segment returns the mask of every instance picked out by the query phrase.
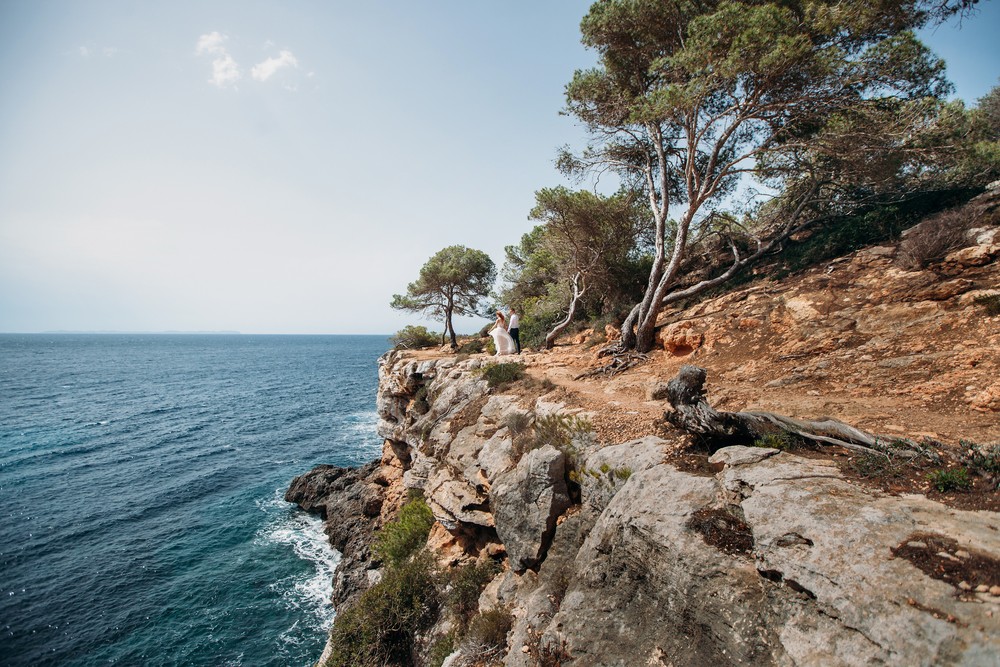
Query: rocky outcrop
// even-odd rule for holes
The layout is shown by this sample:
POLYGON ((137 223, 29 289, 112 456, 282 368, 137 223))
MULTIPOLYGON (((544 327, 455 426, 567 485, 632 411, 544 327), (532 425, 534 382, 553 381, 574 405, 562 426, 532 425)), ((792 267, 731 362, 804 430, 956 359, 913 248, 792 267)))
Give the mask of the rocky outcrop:
POLYGON ((498 536, 504 544, 512 570, 523 571, 538 564, 548 548, 558 518, 570 505, 565 475, 565 455, 550 445, 529 452, 519 461, 515 469, 500 476, 491 490, 491 503, 498 536))
POLYGON ((633 474, 600 514, 595 511, 589 532, 571 527, 572 535, 587 534, 574 559, 556 575, 543 566, 537 578, 509 598, 521 616, 516 631, 525 647, 513 646, 506 665, 532 664, 525 656, 540 652, 570 656, 574 665, 822 664, 827 665, 890 664, 923 665, 960 664, 995 664, 1000 651, 1000 600, 986 593, 963 593, 952 584, 925 575, 894 551, 922 530, 949 536, 961 546, 959 558, 982 554, 996 565, 1000 547, 997 514, 955 511, 921 497, 876 497, 846 482, 831 464, 767 450, 735 447, 720 450, 713 459, 723 469, 713 477, 697 476, 662 463, 633 474), (707 508, 737 517, 720 531, 743 525, 751 550, 735 553, 692 519, 707 508), (532 601, 531 591, 552 589, 556 578, 569 582, 556 614, 532 601))
POLYGON ((383 413, 379 431, 406 442, 413 462, 405 477, 407 486, 423 489, 439 523, 437 542, 453 545, 464 535, 468 558, 482 552, 505 556, 509 567, 484 594, 480 607, 507 606, 516 619, 505 664, 526 666, 557 658, 572 665, 833 664, 986 664, 1000 653, 1000 599, 985 592, 967 592, 927 575, 897 552, 924 530, 961 545, 956 553, 979 554, 994 564, 1000 551, 1000 517, 990 512, 960 512, 918 496, 878 496, 848 483, 831 463, 760 448, 728 447, 714 455, 715 475, 684 472, 665 462, 669 443, 655 436, 576 451, 577 504, 570 505, 565 454, 550 446, 532 450, 516 461, 507 415, 514 413, 554 414, 565 408, 544 395, 530 401, 491 393, 478 377, 476 360, 414 363, 391 356, 382 362, 383 386, 396 388, 396 410, 383 413), (421 399, 427 402, 415 415, 411 408, 421 399))
POLYGON ((324 526, 331 545, 342 554, 335 575, 332 598, 335 607, 348 603, 368 587, 377 563, 373 563, 371 548, 386 498, 385 470, 382 461, 374 461, 360 468, 345 468, 329 465, 321 465, 293 480, 285 496, 286 501, 295 503, 307 511, 317 514, 325 520, 324 526))

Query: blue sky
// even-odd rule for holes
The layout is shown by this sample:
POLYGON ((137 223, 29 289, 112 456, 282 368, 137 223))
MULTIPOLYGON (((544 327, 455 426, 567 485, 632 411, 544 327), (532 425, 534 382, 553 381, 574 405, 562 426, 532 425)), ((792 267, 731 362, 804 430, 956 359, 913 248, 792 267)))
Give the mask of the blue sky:
MULTIPOLYGON (((570 118, 559 115, 565 82, 594 59, 579 43, 578 24, 590 2, 577 0, 486 2, 201 2, 1 0, 0 16, 0 331, 89 330, 237 330, 249 333, 390 333, 417 319, 387 307, 393 292, 402 292, 429 256, 446 245, 461 244, 485 250, 500 266, 504 248, 529 229, 534 190, 563 182, 552 164, 557 146, 580 143, 583 135, 570 118)), ((1000 5, 987 1, 978 16, 923 35, 947 63, 959 97, 972 102, 998 82, 1000 5)), ((481 323, 464 319, 457 328, 472 331, 481 323)))

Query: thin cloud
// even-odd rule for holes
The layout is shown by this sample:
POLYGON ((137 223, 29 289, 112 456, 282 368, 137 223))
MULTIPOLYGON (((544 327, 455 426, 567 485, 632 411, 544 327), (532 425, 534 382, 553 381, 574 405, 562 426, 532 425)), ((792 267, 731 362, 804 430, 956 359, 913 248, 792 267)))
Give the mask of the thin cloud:
POLYGON ((224 43, 228 40, 228 36, 215 31, 201 35, 198 40, 196 50, 196 55, 210 55, 215 56, 212 62, 212 76, 208 82, 221 88, 230 87, 235 87, 236 82, 243 78, 238 64, 225 48, 224 43))
POLYGON ((196 51, 196 55, 211 54, 225 54, 226 50, 223 44, 229 37, 216 31, 199 36, 196 51))
POLYGON ((262 62, 257 64, 252 67, 251 72, 253 79, 263 82, 267 80, 278 71, 286 67, 298 68, 298 62, 296 58, 290 51, 282 50, 277 57, 268 58, 262 62))
POLYGON ((118 47, 107 46, 98 48, 98 47, 83 45, 77 48, 77 54, 83 58, 89 58, 93 56, 101 55, 109 58, 115 56, 119 51, 118 47))
POLYGON ((225 54, 213 60, 213 76, 209 81, 213 84, 219 87, 235 86, 235 84, 242 76, 236 61, 229 54, 225 54))

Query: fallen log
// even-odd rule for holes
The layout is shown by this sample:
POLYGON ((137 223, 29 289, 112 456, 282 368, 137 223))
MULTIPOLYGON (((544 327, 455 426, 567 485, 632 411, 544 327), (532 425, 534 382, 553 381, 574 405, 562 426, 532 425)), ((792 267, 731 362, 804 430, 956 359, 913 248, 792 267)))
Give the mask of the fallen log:
POLYGON ((872 434, 835 419, 803 420, 769 412, 727 412, 714 410, 707 401, 705 389, 706 371, 700 367, 685 365, 667 385, 667 396, 673 410, 665 412, 664 419, 683 431, 706 437, 724 444, 749 444, 768 435, 785 434, 820 446, 833 445, 861 453, 910 458, 921 456, 933 459, 938 458, 934 452, 912 440, 896 436, 872 434))

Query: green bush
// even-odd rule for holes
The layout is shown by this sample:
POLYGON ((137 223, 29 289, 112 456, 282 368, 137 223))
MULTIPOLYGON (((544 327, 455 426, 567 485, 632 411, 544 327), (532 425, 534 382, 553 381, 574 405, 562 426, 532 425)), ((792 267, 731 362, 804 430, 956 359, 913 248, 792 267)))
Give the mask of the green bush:
POLYGON ((499 571, 499 565, 491 560, 478 563, 473 563, 462 566, 454 570, 451 579, 451 586, 447 596, 447 602, 448 606, 458 619, 460 625, 464 627, 468 620, 478 609, 479 597, 485 587, 496 575, 499 571))
POLYGON ((448 633, 434 642, 431 647, 428 653, 427 662, 428 667, 441 667, 444 661, 455 649, 455 637, 454 633, 448 633))
POLYGON ((465 354, 469 355, 482 353, 486 351, 487 347, 487 339, 491 344, 493 339, 474 338, 464 341, 460 346, 458 352, 461 354, 465 354))
POLYGON ((963 449, 961 457, 962 462, 969 471, 987 477, 996 488, 1000 488, 1000 444, 982 445, 969 441, 963 440, 959 442, 963 449))
POLYGON ((971 485, 967 470, 963 468, 958 469, 943 469, 934 471, 928 474, 927 478, 936 489, 942 493, 952 490, 967 490, 971 485))
POLYGON ((523 378, 525 374, 525 364, 516 362, 506 362, 486 365, 479 369, 483 378, 487 380, 488 386, 492 388, 506 385, 517 381, 523 378))
POLYGON ((626 480, 630 478, 633 472, 631 468, 627 467, 620 467, 614 469, 614 476, 619 479, 626 480))
POLYGON ((392 566, 400 565, 410 556, 425 545, 431 527, 434 521, 433 515, 429 507, 421 497, 414 497, 401 508, 398 518, 393 522, 386 524, 380 532, 373 550, 377 558, 387 565, 392 566))
POLYGON ((778 271, 778 277, 813 266, 823 261, 844 255, 869 245, 897 239, 903 230, 917 223, 924 217, 963 203, 979 193, 978 189, 957 188, 946 190, 921 192, 901 202, 874 205, 866 209, 836 218, 818 228, 807 238, 800 241, 790 241, 781 252, 778 259, 783 268, 778 271))
POLYGON ((506 653, 507 645, 507 636, 513 625, 513 617, 510 612, 504 609, 493 609, 475 616, 470 622, 468 631, 462 642, 462 650, 466 658, 474 664, 487 664, 500 658, 506 653))
POLYGON ((519 330, 519 336, 523 348, 544 348, 545 339, 548 333, 553 329, 555 325, 563 316, 561 310, 555 310, 550 312, 539 312, 535 314, 525 314, 521 319, 519 330))
POLYGON ((798 443, 795 437, 785 432, 763 434, 752 442, 752 446, 757 447, 778 449, 782 451, 788 451, 794 449, 798 443))
POLYGON ((382 580, 364 592, 354 605, 338 613, 330 637, 331 654, 324 667, 380 667, 388 665, 407 665, 415 663, 413 653, 416 636, 430 628, 437 618, 439 603, 433 559, 427 552, 423 552, 396 567, 386 568, 382 580))
POLYGON ((425 326, 420 326, 408 325, 394 334, 389 340, 395 348, 418 349, 437 346, 441 344, 441 337, 438 333, 430 332, 425 326))

